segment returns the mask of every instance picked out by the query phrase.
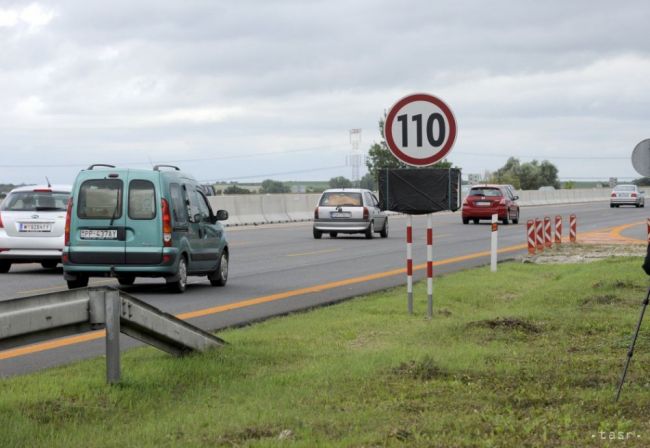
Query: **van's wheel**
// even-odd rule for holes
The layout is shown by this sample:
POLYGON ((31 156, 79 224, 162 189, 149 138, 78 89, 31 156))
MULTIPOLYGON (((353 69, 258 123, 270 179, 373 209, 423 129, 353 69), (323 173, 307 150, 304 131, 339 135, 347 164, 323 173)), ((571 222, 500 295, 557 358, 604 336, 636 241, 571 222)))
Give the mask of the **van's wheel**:
POLYGON ((462 223, 464 224, 468 224, 469 222, 469 218, 467 218, 463 217, 462 219, 462 223))
POLYGON ((321 239, 322 233, 321 231, 314 229, 313 230, 313 237, 316 239, 321 239))
POLYGON ((119 284, 123 286, 130 286, 134 284, 135 278, 134 276, 121 276, 117 278, 119 284))
POLYGON ((67 280, 67 284, 69 289, 74 289, 87 287, 89 280, 88 276, 83 275, 79 275, 76 279, 72 280, 67 280))
POLYGON ((228 254, 224 251, 221 256, 221 258, 216 270, 208 274, 208 278, 212 286, 225 286, 228 278, 228 254))
POLYGON ((365 230, 365 235, 366 239, 371 239, 373 238, 374 228, 374 223, 375 222, 371 221, 366 231, 365 230))
POLYGON ((388 236, 388 219, 386 218, 384 226, 380 233, 381 238, 387 238, 388 236))
POLYGON ((11 266, 11 263, 9 262, 4 261, 0 261, 0 273, 6 273, 10 270, 11 266))
POLYGON ((172 282, 168 282, 168 286, 172 292, 179 293, 185 292, 187 284, 187 264, 185 258, 181 255, 178 266, 177 274, 178 280, 172 282))
POLYGON ((54 260, 49 260, 41 262, 42 267, 48 269, 53 269, 57 267, 58 263, 58 261, 54 260))

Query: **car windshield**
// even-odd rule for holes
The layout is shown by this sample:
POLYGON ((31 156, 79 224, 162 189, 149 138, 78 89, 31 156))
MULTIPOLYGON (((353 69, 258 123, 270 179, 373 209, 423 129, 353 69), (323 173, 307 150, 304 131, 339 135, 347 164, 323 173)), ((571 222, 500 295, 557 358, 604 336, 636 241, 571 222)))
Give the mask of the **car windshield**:
POLYGON ((7 198, 2 203, 0 210, 5 211, 65 211, 67 208, 67 203, 71 193, 65 192, 39 191, 17 191, 9 194, 7 198))
POLYGON ((361 193, 345 192, 325 192, 322 197, 319 206, 330 206, 334 207, 343 206, 362 206, 363 204, 362 197, 361 193))
POLYGON ((635 191, 635 186, 631 185, 620 185, 615 187, 615 191, 635 191))
POLYGON ((501 191, 497 188, 472 188, 469 193, 470 196, 479 196, 494 197, 498 197, 502 196, 502 195, 501 191))

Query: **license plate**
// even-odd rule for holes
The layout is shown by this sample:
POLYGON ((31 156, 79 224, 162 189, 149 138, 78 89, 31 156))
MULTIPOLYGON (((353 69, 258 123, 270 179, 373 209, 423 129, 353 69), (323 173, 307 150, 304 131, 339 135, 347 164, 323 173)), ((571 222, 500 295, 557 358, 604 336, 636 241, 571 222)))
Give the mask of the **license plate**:
POLYGON ((627 193, 618 193, 618 197, 622 197, 625 198, 629 197, 629 194, 627 193))
POLYGON ((352 215, 348 212, 331 212, 331 217, 334 218, 348 218, 352 215))
POLYGON ((80 239, 99 240, 113 240, 117 239, 117 229, 81 229, 80 232, 80 239))
POLYGON ((477 201, 474 203, 478 206, 490 206, 491 204, 491 202, 487 201, 477 201))
POLYGON ((19 228, 19 232, 52 232, 52 223, 20 223, 19 228))

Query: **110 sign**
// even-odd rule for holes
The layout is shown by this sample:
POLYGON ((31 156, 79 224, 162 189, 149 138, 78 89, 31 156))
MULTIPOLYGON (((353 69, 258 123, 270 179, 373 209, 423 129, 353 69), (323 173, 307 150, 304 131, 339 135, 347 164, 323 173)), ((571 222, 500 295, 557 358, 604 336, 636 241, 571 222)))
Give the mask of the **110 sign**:
POLYGON ((387 116, 384 131, 386 142, 393 155, 404 163, 415 166, 426 166, 434 164, 446 156, 452 149, 456 135, 456 120, 450 108, 439 98, 426 94, 412 94, 398 101, 391 109, 387 116))

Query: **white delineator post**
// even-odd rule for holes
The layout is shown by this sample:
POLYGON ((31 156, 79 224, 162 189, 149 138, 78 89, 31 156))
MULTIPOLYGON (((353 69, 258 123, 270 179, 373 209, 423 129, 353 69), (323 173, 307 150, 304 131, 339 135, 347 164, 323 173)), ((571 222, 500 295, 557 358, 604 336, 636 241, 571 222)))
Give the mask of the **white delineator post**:
POLYGON ((432 224, 432 214, 428 214, 427 217, 427 287, 428 309, 428 317, 432 319, 433 313, 433 250, 432 243, 433 245, 432 224))
POLYGON ((497 271, 497 247, 498 225, 498 215, 493 213, 491 223, 491 269, 492 273, 497 271))
POLYGON ((412 215, 408 214, 407 217, 406 240, 407 244, 407 288, 408 306, 408 310, 409 314, 413 314, 413 280, 412 245, 412 215))
POLYGON ((575 214, 571 214, 570 217, 570 241, 571 243, 575 243, 577 238, 577 219, 575 214))

